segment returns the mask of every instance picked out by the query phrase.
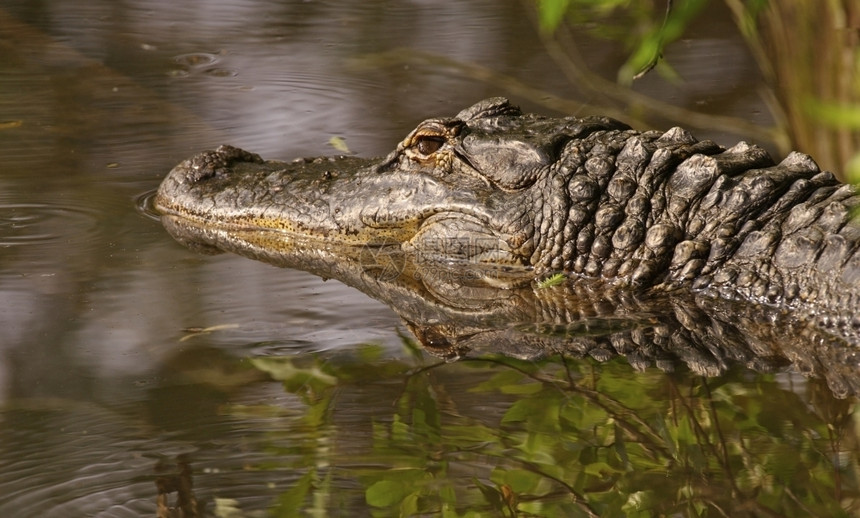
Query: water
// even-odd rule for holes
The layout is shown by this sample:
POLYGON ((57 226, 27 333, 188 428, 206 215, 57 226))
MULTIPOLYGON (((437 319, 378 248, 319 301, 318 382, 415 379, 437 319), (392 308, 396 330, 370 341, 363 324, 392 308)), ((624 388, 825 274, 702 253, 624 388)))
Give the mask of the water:
MULTIPOLYGON (((11 1, 0 8, 0 438, 0 516, 155 516, 158 483, 178 484, 183 462, 191 468, 194 494, 206 516, 377 515, 459 513, 546 515, 650 511, 692 515, 702 508, 794 515, 857 510, 858 457, 855 399, 835 399, 824 382, 790 373, 760 374, 736 366, 721 378, 705 379, 687 370, 637 372, 624 360, 518 361, 500 358, 447 363, 419 350, 398 315, 388 307, 338 282, 232 255, 197 255, 174 242, 140 206, 171 166, 197 151, 228 142, 276 159, 334 153, 328 139, 338 135, 360 156, 383 155, 419 121, 431 115, 452 114, 483 96, 509 95, 526 109, 545 111, 546 96, 520 97, 480 78, 417 60, 380 65, 375 55, 403 47, 477 64, 562 97, 574 91, 547 57, 520 3, 472 2, 140 2, 11 1)), ((674 63, 689 84, 668 86, 657 77, 645 78, 639 89, 664 101, 769 125, 757 73, 725 13, 717 12, 674 51, 674 63)), ((581 53, 604 75, 612 78, 623 57, 618 49, 581 36, 581 53)), ((721 130, 697 134, 726 142, 742 136, 721 130)))

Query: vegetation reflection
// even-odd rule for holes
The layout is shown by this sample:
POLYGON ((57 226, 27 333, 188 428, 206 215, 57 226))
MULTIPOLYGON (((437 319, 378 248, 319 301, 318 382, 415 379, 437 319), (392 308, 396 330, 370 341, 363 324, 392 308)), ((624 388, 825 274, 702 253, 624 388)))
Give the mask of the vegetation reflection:
POLYGON ((295 486, 281 495, 273 510, 275 516, 290 516, 300 510, 324 513, 346 497, 333 489, 333 478, 359 483, 366 503, 376 516, 431 514, 445 516, 649 516, 681 513, 690 516, 847 516, 860 510, 857 478, 860 465, 853 400, 836 400, 817 380, 802 381, 805 387, 792 387, 789 379, 738 369, 719 379, 706 379, 686 371, 668 374, 654 369, 637 374, 623 359, 604 363, 555 357, 542 361, 523 361, 501 356, 425 365, 411 342, 414 361, 383 359, 379 349, 369 345, 349 358, 259 358, 252 361, 303 401, 306 407, 296 448, 272 453, 295 459, 289 468, 308 470, 295 486), (391 412, 373 417, 372 442, 365 453, 339 453, 330 447, 329 435, 351 432, 336 429, 336 398, 357 384, 380 384, 397 390, 391 412), (481 414, 458 407, 446 380, 458 379, 458 392, 482 399, 494 410, 481 414))

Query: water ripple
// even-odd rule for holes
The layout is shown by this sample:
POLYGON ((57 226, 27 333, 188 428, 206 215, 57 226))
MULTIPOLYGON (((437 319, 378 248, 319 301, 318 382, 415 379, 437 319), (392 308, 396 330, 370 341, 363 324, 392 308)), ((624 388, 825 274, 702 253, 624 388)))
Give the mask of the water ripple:
POLYGON ((4 203, 0 200, 0 247, 12 247, 44 244, 60 241, 83 241, 100 231, 99 211, 90 206, 64 203, 4 203))
POLYGON ((151 220, 156 221, 160 221, 161 216, 155 208, 154 202, 157 191, 154 189, 138 195, 135 199, 134 203, 138 213, 151 220))
MULTIPOLYGON (((133 437, 125 422, 113 414, 91 406, 67 402, 48 403, 29 401, 22 408, 0 412, 0 422, 5 430, 1 434, 3 441, 0 456, 14 461, 6 463, 0 479, 0 516, 121 516, 120 510, 131 516, 154 515, 153 459, 142 452, 159 450, 159 443, 133 437)), ((171 445, 161 444, 169 451, 171 445)))
POLYGON ((220 62, 219 55, 208 53, 198 52, 182 54, 174 57, 174 61, 178 67, 170 71, 170 75, 176 77, 181 77, 196 74, 201 74, 219 77, 231 77, 236 75, 236 71, 229 69, 215 66, 220 62))
MULTIPOLYGON (((0 516, 31 517, 39 516, 78 517, 155 516, 159 481, 168 480, 167 487, 181 472, 181 465, 187 461, 194 484, 194 494, 203 509, 211 510, 215 496, 234 496, 241 499, 243 508, 266 509, 277 495, 301 476, 301 469, 294 469, 287 454, 279 456, 278 462, 286 462, 286 466, 249 471, 247 466, 262 466, 272 462, 269 446, 272 434, 286 437, 287 447, 294 447, 293 441, 306 441, 296 429, 296 419, 284 414, 272 420, 221 416, 194 420, 171 432, 139 419, 131 408, 111 409, 84 402, 64 400, 20 399, 0 410, 0 483, 0 516)), ((166 497, 171 506, 178 500, 175 488, 166 497)), ((321 430, 306 430, 309 436, 320 436, 321 430)))

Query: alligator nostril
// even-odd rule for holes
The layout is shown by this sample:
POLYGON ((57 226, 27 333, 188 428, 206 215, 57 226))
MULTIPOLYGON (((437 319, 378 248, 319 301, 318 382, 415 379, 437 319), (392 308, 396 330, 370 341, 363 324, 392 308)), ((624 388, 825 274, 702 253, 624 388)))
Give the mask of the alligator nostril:
POLYGON ((191 158, 188 163, 185 176, 186 180, 191 183, 196 183, 215 176, 226 173, 234 162, 245 162, 262 163, 263 161, 259 155, 228 145, 221 145, 215 150, 205 151, 191 158))

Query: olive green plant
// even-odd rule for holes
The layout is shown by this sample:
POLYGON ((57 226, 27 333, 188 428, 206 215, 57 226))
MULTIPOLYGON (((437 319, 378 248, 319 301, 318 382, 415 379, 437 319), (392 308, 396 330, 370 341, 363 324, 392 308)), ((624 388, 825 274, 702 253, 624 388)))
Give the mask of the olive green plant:
MULTIPOLYGON (((860 34, 856 31, 860 23, 860 7, 851 0, 801 0, 790 2, 771 0, 722 0, 733 14, 737 25, 770 88, 765 97, 776 124, 766 135, 783 152, 796 148, 814 156, 823 168, 845 173, 843 179, 860 182, 860 34)), ((630 55, 618 73, 618 83, 629 86, 636 77, 654 68, 671 80, 681 80, 661 57, 664 47, 679 39, 709 0, 537 0, 541 31, 548 48, 561 67, 578 69, 577 75, 583 75, 582 60, 576 58, 576 46, 569 34, 559 35, 566 22, 581 27, 590 27, 593 36, 621 43, 630 55)), ((737 130, 757 139, 766 134, 738 126, 737 130)))
POLYGON ((738 26, 769 85, 776 100, 771 110, 783 123, 795 147, 814 156, 824 168, 844 172, 847 179, 860 182, 860 32, 860 6, 854 0, 801 0, 793 2, 782 2, 774 0, 724 0, 734 14, 738 26))
POLYGON ((669 79, 675 80, 679 77, 661 57, 664 47, 680 38, 689 24, 700 12, 709 0, 681 0, 662 2, 651 0, 634 1, 626 0, 538 0, 540 31, 546 35, 554 33, 564 20, 587 27, 592 35, 622 43, 629 56, 618 72, 617 81, 628 86, 638 77, 654 68, 669 79))
POLYGON ((448 364, 426 359, 408 340, 411 356, 389 359, 373 345, 332 359, 321 354, 297 358, 266 358, 253 361, 304 403, 304 417, 278 433, 280 437, 296 437, 293 447, 268 449, 266 464, 248 469, 287 468, 302 475, 272 504, 271 516, 324 515, 349 511, 375 516, 668 516, 852 516, 860 512, 860 454, 854 401, 834 399, 823 384, 811 381, 798 391, 786 377, 735 370, 715 380, 684 372, 666 373, 653 368, 637 374, 622 358, 605 363, 556 357, 537 362, 490 356, 448 364), (356 386, 386 394, 392 405, 374 405, 376 412, 368 424, 340 422, 338 400, 356 391, 356 386))

